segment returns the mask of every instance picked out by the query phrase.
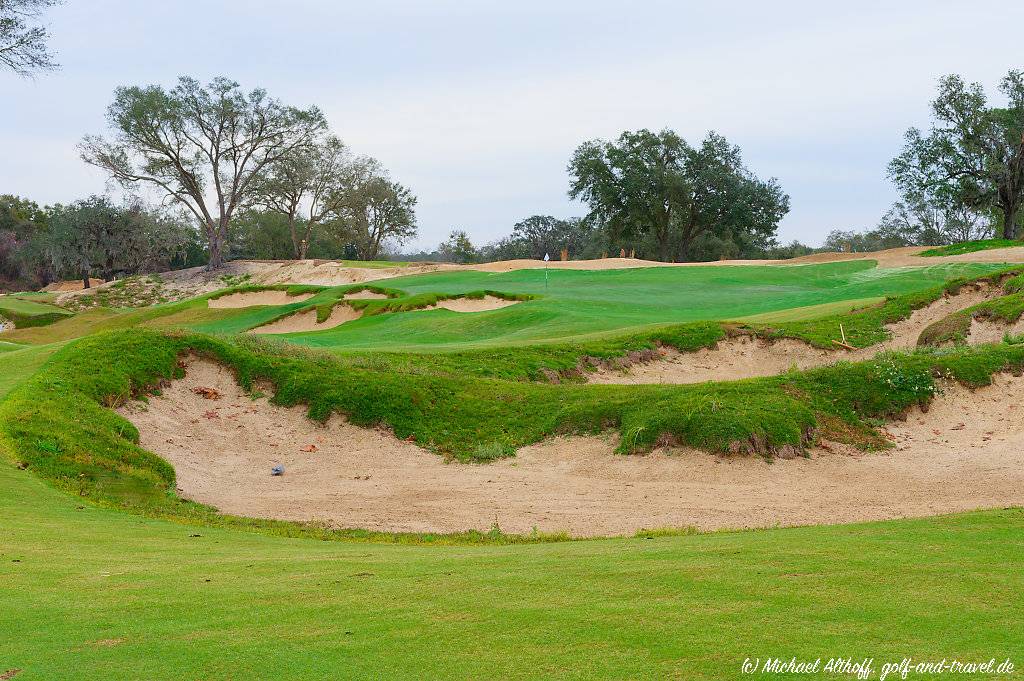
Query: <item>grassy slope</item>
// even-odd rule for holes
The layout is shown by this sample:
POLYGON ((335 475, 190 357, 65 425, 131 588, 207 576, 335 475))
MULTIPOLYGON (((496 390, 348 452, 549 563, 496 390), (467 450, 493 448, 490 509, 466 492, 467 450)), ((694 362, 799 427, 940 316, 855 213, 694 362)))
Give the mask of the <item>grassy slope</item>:
POLYGON ((5 317, 15 323, 16 327, 21 328, 44 326, 64 318, 69 317, 71 313, 66 310, 44 302, 40 302, 11 295, 0 296, 0 316, 5 317))
POLYGON ((1015 240, 1001 239, 988 239, 971 241, 934 248, 923 251, 918 255, 925 257, 932 257, 956 255, 987 250, 1023 246, 1024 242, 1015 240))
POLYGON ((16 349, 5 352, 0 360, 0 400, 4 399, 8 393, 35 373, 56 350, 60 348, 60 344, 41 346, 33 346, 16 349))
POLYGON ((1016 655, 1024 645, 1018 618, 1024 605, 1024 512, 1015 509, 909 521, 690 536, 487 547, 408 547, 291 540, 149 520, 84 504, 46 487, 30 475, 0 463, 0 515, 4 520, 0 565, 0 631, 5 632, 0 669, 24 669, 17 679, 90 678, 116 679, 273 678, 740 678, 740 664, 747 656, 814 657, 836 655, 882 659, 955 657, 978 660, 1016 655))

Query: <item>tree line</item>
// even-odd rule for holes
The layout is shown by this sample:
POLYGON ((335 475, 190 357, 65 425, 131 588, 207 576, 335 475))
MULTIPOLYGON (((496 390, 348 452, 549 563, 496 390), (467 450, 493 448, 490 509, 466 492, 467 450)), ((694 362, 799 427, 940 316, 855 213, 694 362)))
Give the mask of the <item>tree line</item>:
POLYGON ((788 258, 819 251, 873 251, 904 246, 944 245, 994 237, 1019 240, 1024 232, 1024 72, 1012 69, 997 86, 1005 105, 991 106, 983 87, 952 74, 940 80, 936 97, 931 104, 932 122, 930 130, 908 129, 903 150, 891 162, 886 171, 902 197, 883 214, 876 226, 865 230, 833 229, 818 248, 795 241, 782 246, 776 237, 779 220, 788 212, 789 200, 775 179, 760 180, 743 165, 739 149, 712 131, 699 145, 691 146, 673 131, 627 131, 614 141, 592 140, 578 146, 569 164, 571 198, 583 200, 590 212, 582 217, 560 219, 549 216, 533 216, 515 224, 509 236, 475 249, 462 229, 454 232, 437 250, 426 255, 457 261, 554 257, 565 248, 574 259, 629 253, 656 260, 712 260, 722 258, 788 258))
MULTIPOLYGON (((86 136, 79 145, 82 160, 103 170, 132 197, 141 189, 160 195, 159 206, 147 206, 134 197, 122 205, 96 196, 64 206, 41 208, 25 198, 0 198, 0 277, 39 282, 66 275, 110 277, 173 264, 204 262, 213 270, 230 257, 259 259, 314 258, 374 259, 395 256, 393 251, 416 236, 416 197, 372 158, 355 154, 330 130, 320 109, 289 106, 258 89, 245 92, 232 80, 218 77, 206 84, 184 76, 170 90, 156 85, 117 88, 107 112, 109 135, 86 136)), ((670 129, 625 131, 614 140, 593 139, 580 144, 570 159, 568 196, 585 204, 587 213, 578 217, 530 216, 514 224, 509 236, 477 248, 464 229, 456 229, 434 250, 403 257, 461 262, 567 255, 575 259, 624 254, 663 261, 793 257, 818 250, 873 250, 909 245, 939 245, 995 236, 1016 240, 1024 231, 1024 72, 1011 69, 998 85, 1004 105, 991 104, 982 86, 952 74, 940 80, 929 130, 908 129, 903 150, 887 167, 901 197, 872 229, 830 231, 821 248, 777 242, 778 226, 791 204, 776 178, 761 179, 744 164, 740 148, 713 131, 694 145, 670 129)), ((39 15, 59 0, 13 0, 0 4, 0 65, 24 76, 56 68, 39 15)))

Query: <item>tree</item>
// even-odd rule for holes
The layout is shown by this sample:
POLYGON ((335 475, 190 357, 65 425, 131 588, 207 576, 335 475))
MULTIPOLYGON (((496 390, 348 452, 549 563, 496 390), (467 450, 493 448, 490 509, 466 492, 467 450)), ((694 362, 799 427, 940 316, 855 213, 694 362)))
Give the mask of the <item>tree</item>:
POLYGON ((118 88, 106 115, 115 136, 111 142, 99 136, 86 136, 79 148, 84 161, 103 169, 127 189, 143 184, 157 188, 196 216, 208 242, 210 269, 222 267, 229 227, 234 213, 247 203, 262 176, 271 164, 311 146, 327 124, 318 108, 300 109, 284 105, 259 88, 244 94, 237 82, 220 77, 203 86, 193 78, 181 77, 177 86, 168 91, 158 85, 118 88))
POLYGON ((1005 108, 989 107, 982 85, 976 83, 967 85, 960 76, 950 75, 940 80, 936 99, 932 103, 933 123, 927 135, 913 127, 906 132, 904 151, 889 164, 889 174, 908 202, 927 201, 947 210, 965 208, 978 213, 994 212, 999 215, 999 228, 1003 238, 1016 239, 1020 232, 1021 207, 1024 202, 1024 72, 1012 70, 1000 82, 999 89, 1008 100, 1005 108))
POLYGON ((48 268, 43 257, 41 245, 47 233, 49 217, 47 211, 34 202, 30 200, 11 195, 0 195, 0 279, 16 284, 22 284, 14 288, 35 288, 48 282, 48 268))
POLYGON ((658 133, 641 130, 636 132, 625 132, 614 142, 595 140, 584 143, 575 152, 568 168, 571 177, 570 198, 584 200, 591 209, 587 218, 605 227, 612 242, 651 240, 657 259, 690 258, 694 241, 705 234, 724 235, 744 234, 746 239, 771 245, 779 220, 788 212, 789 200, 775 180, 761 181, 743 166, 739 149, 712 131, 696 149, 669 129, 658 133))
POLYGON ((883 216, 876 230, 885 240, 896 245, 945 245, 990 237, 992 233, 991 225, 982 216, 972 209, 961 204, 954 204, 950 206, 941 206, 923 199, 918 198, 907 202, 896 202, 883 216))
POLYGON ((32 76, 35 72, 53 70, 59 67, 54 61, 47 45, 48 32, 45 26, 31 24, 39 19, 43 10, 58 4, 61 0, 0 0, 0 65, 24 77, 32 76))
POLYGON ((553 259, 558 257, 562 249, 568 250, 571 258, 594 257, 601 252, 597 242, 603 242, 603 235, 599 235, 591 223, 578 218, 560 219, 552 216, 534 215, 517 222, 509 236, 485 248, 486 255, 494 259, 511 259, 522 258, 541 259, 548 253, 553 259))
POLYGON ((240 211, 232 222, 229 234, 230 252, 237 258, 255 260, 286 260, 294 257, 294 247, 292 239, 292 233, 287 216, 277 211, 263 210, 252 208, 240 211))
POLYGON ((375 160, 365 159, 356 165, 339 197, 336 212, 361 260, 375 260, 381 252, 382 247, 386 241, 401 244, 416 236, 417 231, 415 212, 416 198, 409 189, 390 179, 375 160))
POLYGON ((48 255, 53 268, 58 273, 72 273, 82 278, 85 288, 89 288, 91 276, 98 274, 108 281, 121 274, 134 274, 161 269, 188 244, 192 227, 178 217, 166 212, 148 210, 136 201, 120 208, 105 197, 93 196, 66 206, 58 205, 52 209, 48 239, 48 255))
POLYGON ((478 254, 477 250, 472 244, 466 232, 462 230, 453 230, 449 235, 448 239, 440 244, 438 248, 439 255, 446 261, 464 264, 476 261, 478 254))
POLYGON ((296 149, 269 166, 268 171, 254 189, 255 202, 286 217, 295 259, 306 259, 314 229, 343 206, 346 185, 359 171, 358 165, 370 162, 365 159, 353 160, 344 144, 335 136, 329 135, 309 146, 296 149))

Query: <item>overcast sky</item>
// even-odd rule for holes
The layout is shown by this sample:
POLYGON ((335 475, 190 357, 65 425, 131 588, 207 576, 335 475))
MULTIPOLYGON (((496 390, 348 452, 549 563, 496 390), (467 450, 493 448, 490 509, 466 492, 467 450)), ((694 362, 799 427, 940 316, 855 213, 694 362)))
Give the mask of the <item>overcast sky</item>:
POLYGON ((447 2, 194 0, 158 4, 133 0, 69 0, 46 15, 62 70, 28 81, 0 72, 0 193, 16 193, 47 204, 105 191, 105 176, 80 162, 75 146, 83 134, 105 132, 104 113, 116 85, 173 84, 178 75, 229 76, 248 88, 260 85, 289 104, 321 106, 334 129, 355 151, 375 156, 419 197, 420 246, 434 246, 452 228, 464 228, 478 244, 506 235, 515 221, 532 214, 582 215, 585 208, 568 200, 566 164, 574 148, 585 139, 614 137, 627 128, 674 129, 693 143, 713 128, 741 147, 748 166, 761 177, 776 176, 791 197, 792 210, 782 223, 780 238, 818 244, 830 229, 871 227, 896 197, 884 173, 908 126, 928 124, 928 104, 940 75, 956 72, 991 88, 1009 68, 1024 68, 1018 28, 1024 24, 1024 2, 729 2, 447 2))

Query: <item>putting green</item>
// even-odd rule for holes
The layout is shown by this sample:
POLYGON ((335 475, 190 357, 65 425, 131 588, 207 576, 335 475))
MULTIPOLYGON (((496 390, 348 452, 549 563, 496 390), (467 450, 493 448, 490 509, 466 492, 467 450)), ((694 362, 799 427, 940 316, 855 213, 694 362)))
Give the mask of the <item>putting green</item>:
MULTIPOLYGON (((438 310, 372 315, 327 331, 286 335, 289 341, 317 347, 351 350, 387 349, 425 351, 537 343, 597 335, 654 325, 706 320, 727 320, 791 310, 836 304, 839 309, 822 308, 822 314, 834 314, 849 302, 860 305, 866 300, 925 290, 958 276, 971 277, 997 270, 1004 266, 968 263, 916 268, 878 269, 873 261, 853 261, 803 266, 738 266, 651 268, 594 271, 558 270, 545 271, 536 269, 494 274, 474 271, 447 272, 396 278, 381 283, 411 295, 430 293, 461 294, 483 290, 535 295, 539 298, 490 312, 467 314, 438 310)), ((264 309, 193 325, 196 330, 207 332, 236 332, 270 314, 264 309)))

